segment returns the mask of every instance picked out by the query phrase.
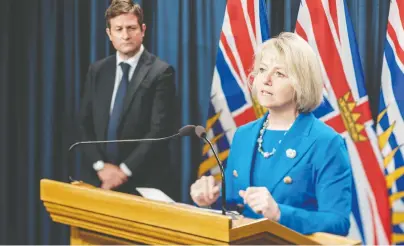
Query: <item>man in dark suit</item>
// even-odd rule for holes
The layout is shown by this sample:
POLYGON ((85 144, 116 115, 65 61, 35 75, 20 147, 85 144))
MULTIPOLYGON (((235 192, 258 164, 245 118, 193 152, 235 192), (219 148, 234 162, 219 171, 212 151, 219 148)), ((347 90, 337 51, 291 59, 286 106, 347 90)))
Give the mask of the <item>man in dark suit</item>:
MULTIPOLYGON (((143 12, 140 6, 129 0, 113 0, 105 14, 107 23, 106 32, 118 53, 90 65, 86 80, 80 115, 80 129, 84 141, 101 140, 156 138, 173 135, 175 94, 174 72, 173 68, 146 50, 142 44, 146 26, 143 22, 143 12)), ((169 164, 169 147, 168 142, 129 143, 92 145, 83 145, 83 149, 85 161, 82 165, 81 176, 83 181, 108 190, 115 190, 127 193, 136 193, 135 188, 140 186, 160 188, 167 192, 169 164)))

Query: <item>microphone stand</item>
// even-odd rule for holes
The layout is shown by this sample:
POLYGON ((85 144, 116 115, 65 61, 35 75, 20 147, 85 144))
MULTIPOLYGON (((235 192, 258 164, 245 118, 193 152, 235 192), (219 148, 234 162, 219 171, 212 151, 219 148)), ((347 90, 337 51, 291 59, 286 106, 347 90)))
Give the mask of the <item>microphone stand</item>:
MULTIPOLYGON (((111 140, 91 141, 85 141, 77 142, 71 145, 68 150, 68 160, 70 164, 71 155, 71 151, 75 148, 80 145, 91 144, 115 143, 124 143, 143 142, 147 142, 162 141, 171 139, 179 136, 181 137, 185 136, 189 136, 195 132, 195 126, 193 125, 187 125, 179 129, 177 133, 170 136, 158 138, 135 139, 111 140)), ((72 182, 76 180, 72 179, 70 174, 69 173, 69 178, 72 182)))
POLYGON ((225 172, 222 164, 211 142, 207 139, 206 134, 205 128, 204 128, 201 126, 196 126, 195 131, 196 135, 200 138, 201 138, 206 142, 208 143, 214 155, 219 167, 221 172, 222 184, 222 197, 221 195, 222 201, 222 215, 226 215, 226 191, 225 176, 225 172))

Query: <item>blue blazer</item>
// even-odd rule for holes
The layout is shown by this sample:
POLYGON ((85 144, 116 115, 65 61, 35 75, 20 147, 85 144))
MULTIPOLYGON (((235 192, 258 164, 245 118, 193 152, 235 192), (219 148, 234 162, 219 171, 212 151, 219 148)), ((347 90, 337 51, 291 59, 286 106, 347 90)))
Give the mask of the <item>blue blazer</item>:
MULTIPOLYGON (((280 207, 281 215, 279 223, 296 231, 305 234, 311 234, 317 232, 326 232, 339 235, 347 235, 350 227, 350 222, 349 218, 351 210, 352 194, 352 174, 348 154, 342 137, 331 128, 310 113, 301 113, 288 132, 274 155, 270 157, 275 164, 271 173, 261 173, 267 180, 266 187, 280 207), (286 154, 286 150, 296 150, 296 156, 286 154)), ((228 204, 243 204, 243 200, 239 195, 239 190, 244 190, 251 186, 252 167, 257 151, 257 140, 267 114, 264 117, 241 127, 235 132, 226 166, 226 199, 228 204)), ((245 217, 262 218, 262 216, 253 212, 249 206, 245 205, 243 213, 245 217)))

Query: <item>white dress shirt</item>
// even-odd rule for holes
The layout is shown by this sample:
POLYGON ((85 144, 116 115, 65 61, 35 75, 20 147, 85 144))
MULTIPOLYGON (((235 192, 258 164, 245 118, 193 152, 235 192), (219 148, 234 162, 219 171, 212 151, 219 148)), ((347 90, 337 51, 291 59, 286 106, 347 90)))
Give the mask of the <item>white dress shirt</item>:
MULTIPOLYGON (((120 57, 118 51, 116 54, 116 70, 114 86, 110 108, 110 114, 111 114, 114 106, 116 94, 118 90, 120 83, 122 79, 123 73, 122 69, 120 65, 121 62, 124 62, 130 65, 129 75, 128 82, 130 83, 137 65, 142 54, 144 50, 144 46, 142 44, 138 52, 132 57, 126 60, 124 60, 120 57)), ((121 163, 119 166, 122 171, 128 176, 132 176, 132 173, 125 163, 121 163)), ((101 170, 104 166, 104 161, 100 160, 93 164, 93 168, 97 171, 101 170)))

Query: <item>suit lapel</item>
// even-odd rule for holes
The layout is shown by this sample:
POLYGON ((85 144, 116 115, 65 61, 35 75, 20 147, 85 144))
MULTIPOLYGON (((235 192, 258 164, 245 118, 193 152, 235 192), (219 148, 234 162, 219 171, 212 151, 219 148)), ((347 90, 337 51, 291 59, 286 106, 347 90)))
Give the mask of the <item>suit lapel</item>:
POLYGON ((101 69, 100 75, 99 93, 97 97, 97 101, 96 104, 99 111, 99 119, 94 119, 101 124, 100 129, 104 130, 100 133, 100 139, 106 139, 106 133, 109 119, 110 115, 110 107, 112 98, 112 94, 114 89, 116 69, 116 56, 112 56, 109 60, 106 61, 105 68, 103 66, 101 69))
POLYGON ((240 150, 246 153, 245 168, 246 169, 239 173, 242 173, 243 175, 247 175, 247 177, 242 177, 241 180, 243 180, 248 181, 243 185, 243 188, 247 188, 247 187, 251 186, 251 178, 252 164, 255 160, 256 149, 257 145, 257 141, 259 134, 260 131, 267 117, 268 113, 267 114, 256 122, 252 127, 251 134, 253 135, 249 136, 245 136, 247 137, 243 138, 249 141, 244 144, 240 144, 244 147, 240 150))
POLYGON ((285 136, 285 138, 277 149, 276 153, 273 157, 273 163, 275 163, 273 173, 276 175, 271 175, 271 179, 269 182, 268 190, 272 193, 275 188, 283 179, 288 172, 294 167, 310 148, 314 142, 314 139, 309 137, 309 132, 313 123, 314 119, 312 114, 305 114, 301 113, 285 136), (287 150, 292 151, 294 150, 296 154, 295 156, 291 155, 287 156, 287 150))
POLYGON ((140 58, 133 75, 129 85, 129 87, 126 95, 124 101, 123 111, 120 117, 120 124, 121 124, 132 101, 137 90, 140 85, 144 80, 145 77, 149 71, 152 65, 153 60, 151 55, 150 54, 147 50, 144 50, 143 53, 140 58))

